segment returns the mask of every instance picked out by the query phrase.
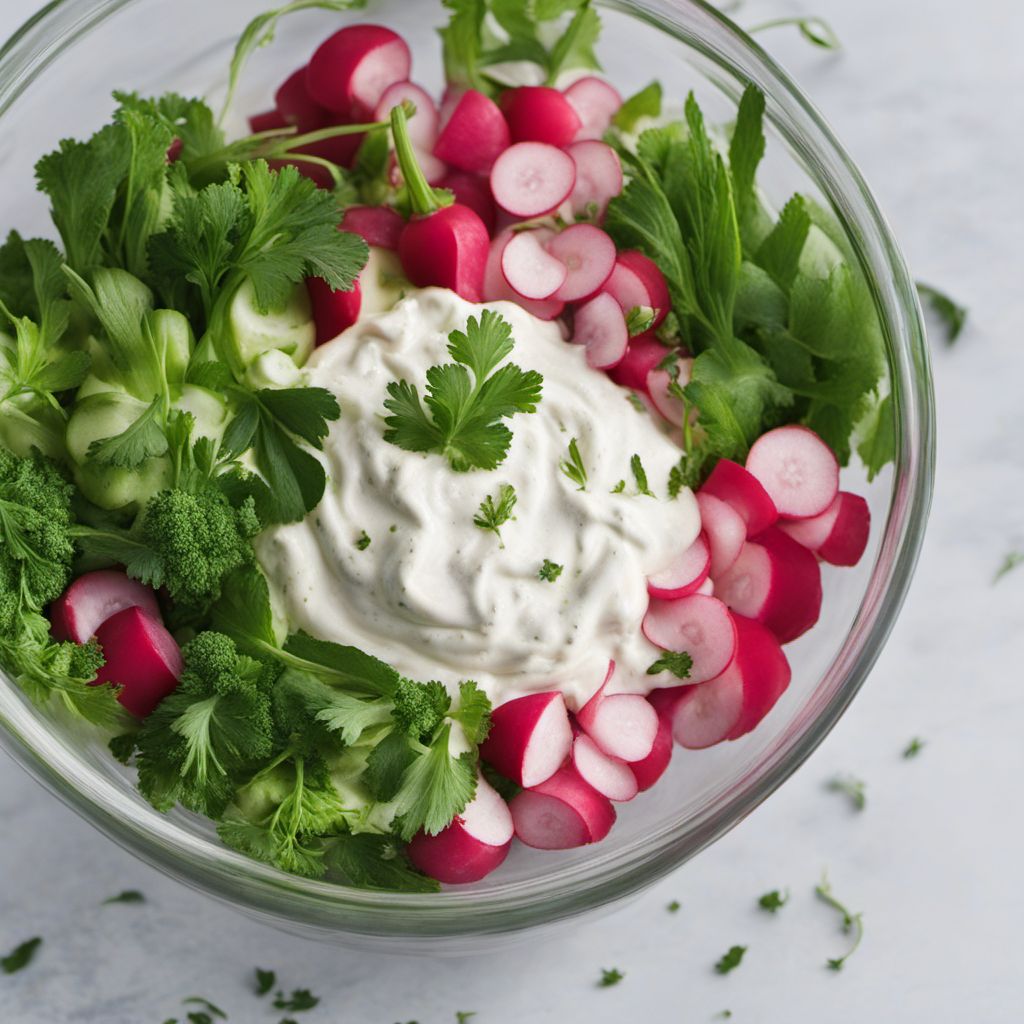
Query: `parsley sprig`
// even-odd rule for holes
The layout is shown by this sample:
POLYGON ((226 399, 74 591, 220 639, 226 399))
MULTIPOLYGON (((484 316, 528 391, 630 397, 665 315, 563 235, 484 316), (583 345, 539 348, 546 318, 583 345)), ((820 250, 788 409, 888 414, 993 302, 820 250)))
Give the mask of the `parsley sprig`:
POLYGON ((576 485, 579 491, 585 491, 587 487, 588 476, 586 468, 579 451, 577 439, 573 436, 568 445, 568 456, 559 462, 559 468, 564 475, 576 485))
POLYGON ((514 487, 508 484, 504 484, 500 486, 497 501, 488 494, 481 503, 478 511, 473 520, 474 525, 483 530, 493 532, 501 542, 500 528, 510 520, 517 501, 517 497, 514 487))
POLYGON ((833 970, 838 971, 842 969, 847 961, 858 948, 862 940, 864 931, 863 924, 863 916, 861 912, 854 913, 848 910, 846 906, 836 899, 833 893, 827 874, 823 874, 821 882, 815 887, 815 894, 824 902, 842 915, 841 927, 844 934, 853 933, 853 940, 849 949, 841 957, 829 958, 826 962, 828 967, 833 970))
POLYGON ((646 674, 651 675, 656 675, 666 671, 671 673, 681 680, 689 678, 693 663, 692 658, 688 652, 680 652, 666 651, 648 667, 646 674))

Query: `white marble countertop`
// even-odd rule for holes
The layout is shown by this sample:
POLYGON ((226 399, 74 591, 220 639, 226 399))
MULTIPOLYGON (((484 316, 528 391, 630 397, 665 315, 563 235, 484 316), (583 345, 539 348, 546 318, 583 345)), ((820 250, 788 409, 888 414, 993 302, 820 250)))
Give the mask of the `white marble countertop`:
MULTIPOLYGON (((733 1021, 754 1024, 1020 1022, 1024 981, 1019 952, 1024 897, 1020 877, 1024 830, 1019 789, 1024 772, 1024 628, 1024 567, 993 587, 992 575, 1009 548, 1024 549, 1024 457, 1021 452, 1024 298, 1022 279, 1024 126, 1024 7, 1001 0, 964 5, 953 0, 808 0, 803 9, 829 18, 846 46, 838 56, 813 50, 785 29, 765 39, 827 115, 872 184, 917 276, 951 290, 972 309, 969 327, 953 350, 933 343, 940 432, 938 479, 931 528, 910 599, 870 681, 832 736, 788 784, 728 837, 622 910, 553 939, 474 961, 390 959, 312 944, 260 926, 160 876, 100 836, 3 758, 0 765, 0 954, 37 933, 46 943, 31 969, 0 980, 0 1019, 6 1024, 155 1024, 183 1013, 182 996, 205 995, 241 1022, 280 1019, 249 994, 253 966, 274 967, 285 986, 311 988, 323 1001, 303 1022, 450 1024, 458 1011, 479 1011, 472 1024, 579 1021, 701 1024, 727 1008, 733 1021), (826 970, 823 961, 845 947, 834 914, 813 898, 813 887, 826 865, 838 893, 865 916, 865 942, 842 974, 826 970), (868 808, 859 814, 822 785, 837 772, 852 772, 868 782, 868 808), (736 942, 750 947, 742 968, 723 978, 711 970, 716 958, 736 942), (793 898, 775 920, 755 907, 760 892, 788 886, 793 898), (101 899, 129 887, 145 891, 147 905, 97 908, 101 899), (600 968, 616 966, 627 975, 617 988, 597 988, 600 968), (916 760, 903 760, 900 753, 913 735, 928 741, 916 760)), ((0 37, 40 5, 38 0, 3 0, 0 37)), ((798 6, 752 0, 736 16, 748 23, 798 6)))

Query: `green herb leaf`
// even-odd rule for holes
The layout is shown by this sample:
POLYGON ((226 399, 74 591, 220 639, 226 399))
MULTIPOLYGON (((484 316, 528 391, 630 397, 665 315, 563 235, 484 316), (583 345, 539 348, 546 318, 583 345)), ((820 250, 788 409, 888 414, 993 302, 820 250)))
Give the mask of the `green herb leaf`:
POLYGON ((35 937, 22 943, 7 955, 0 959, 0 968, 6 974, 13 974, 25 968, 31 963, 43 941, 41 937, 35 937))
POLYGON ((365 550, 371 545, 371 539, 364 529, 360 534, 355 543, 356 548, 361 551, 365 550))
POLYGON ((647 86, 626 100, 613 117, 613 124, 622 131, 633 132, 641 118, 656 118, 660 116, 662 109, 663 91, 660 82, 654 81, 647 86))
POLYGON ((823 873, 821 882, 816 886, 815 893, 820 899, 839 913, 842 918, 842 930, 845 935, 853 932, 854 938, 851 946, 842 957, 828 959, 826 963, 829 968, 836 971, 841 970, 849 958, 857 950, 863 937, 863 915, 859 913, 852 913, 843 904, 837 900, 833 894, 827 875, 823 873))
POLYGON ((320 1001, 319 997, 314 996, 308 989, 295 989, 287 997, 281 992, 277 993, 273 1002, 274 1009, 292 1012, 306 1011, 316 1007, 320 1001))
MULTIPOLYGON (((228 1019, 226 1013, 220 1008, 205 998, 199 997, 188 997, 182 1000, 183 1005, 197 1005, 202 1007, 205 1012, 203 1016, 209 1015, 221 1019, 228 1019)), ((193 1015, 189 1014, 190 1021, 193 1015)))
POLYGON ((748 947, 744 946, 734 945, 715 963, 714 968, 716 972, 723 975, 730 972, 739 966, 746 952, 748 947))
POLYGON ((478 745, 484 741, 490 731, 492 704, 488 696, 474 680, 460 682, 459 705, 457 711, 449 711, 449 717, 461 724, 469 741, 478 745))
POLYGON ((578 490, 582 491, 586 490, 588 478, 587 471, 579 451, 577 440, 574 436, 570 441, 568 447, 568 458, 560 461, 559 468, 564 475, 577 485, 578 490))
POLYGON ((477 1016, 477 1011, 456 1011, 455 1015, 456 1019, 456 1024, 468 1024, 471 1018, 477 1016))
POLYGON ((542 565, 538 572, 538 578, 542 581, 553 583, 559 578, 563 571, 564 567, 545 558, 542 565))
POLYGON ((255 973, 256 986, 255 987, 256 995, 260 997, 267 995, 274 987, 276 983, 276 975, 275 971, 256 968, 255 973))
POLYGON ((87 456, 98 463, 123 469, 135 469, 150 459, 162 456, 168 451, 168 443, 165 431, 160 421, 163 405, 162 399, 158 398, 131 424, 121 434, 93 441, 88 448, 87 456))
POLYGON ((741 98, 729 150, 729 163, 738 222, 745 241, 751 236, 751 220, 756 206, 756 173, 765 153, 766 144, 763 129, 763 119, 765 108, 765 96, 757 87, 747 86, 741 98))
POLYGON ((391 837, 367 833, 339 835, 332 844, 325 857, 328 868, 339 875, 348 884, 362 889, 415 893, 440 892, 440 884, 415 870, 408 861, 400 843, 391 837))
POLYGON ((919 738, 915 737, 908 744, 901 755, 905 759, 911 759, 916 757, 927 743, 919 738))
POLYGON ((512 513, 517 501, 517 496, 513 486, 504 483, 500 488, 497 502, 489 494, 480 504, 478 512, 474 517, 473 522, 480 529, 492 532, 501 540, 500 527, 513 518, 512 513))
POLYGON ((917 282, 917 288, 919 296, 923 304, 927 305, 939 319, 945 331, 946 344, 951 346, 955 343, 962 331, 968 316, 968 310, 954 301, 951 297, 937 289, 921 282, 917 282))
POLYGON ((146 898, 143 893, 137 890, 126 890, 103 901, 103 905, 108 905, 120 903, 129 904, 140 904, 146 902, 146 898))
POLYGON ((638 494, 644 496, 657 497, 650 489, 646 472, 642 464, 641 458, 638 454, 634 454, 631 458, 630 463, 631 470, 636 484, 638 494))
POLYGON ((658 659, 651 664, 647 670, 647 675, 655 675, 666 671, 670 672, 681 680, 689 678, 693 663, 690 655, 686 652, 679 652, 665 651, 658 659))
POLYGON ((863 811, 866 806, 866 783, 852 776, 837 776, 828 782, 827 787, 830 791, 840 793, 848 797, 854 808, 859 811, 863 811))
POLYGON ((1019 566, 1024 563, 1024 552, 1020 551, 1011 551, 1005 557, 998 569, 993 578, 993 584, 997 583, 1019 566))
POLYGON ((681 903, 677 900, 673 900, 667 905, 666 909, 671 913, 677 913, 681 908, 681 903))
POLYGON ((597 986, 603 988, 615 986, 625 978, 625 973, 616 968, 610 969, 602 969, 600 979, 597 986))
POLYGON ((789 894, 787 890, 783 895, 779 890, 773 890, 764 894, 759 898, 758 903, 760 908, 770 913, 775 913, 787 903, 789 899, 789 894))

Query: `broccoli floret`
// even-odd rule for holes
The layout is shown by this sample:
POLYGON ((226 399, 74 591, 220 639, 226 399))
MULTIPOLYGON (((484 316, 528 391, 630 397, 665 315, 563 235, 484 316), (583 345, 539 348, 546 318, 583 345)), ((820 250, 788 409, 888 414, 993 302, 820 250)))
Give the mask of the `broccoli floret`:
POLYGON ((411 737, 416 738, 433 733, 443 720, 450 708, 451 699, 443 684, 435 681, 420 683, 404 678, 399 682, 393 698, 394 703, 393 716, 399 727, 411 737))

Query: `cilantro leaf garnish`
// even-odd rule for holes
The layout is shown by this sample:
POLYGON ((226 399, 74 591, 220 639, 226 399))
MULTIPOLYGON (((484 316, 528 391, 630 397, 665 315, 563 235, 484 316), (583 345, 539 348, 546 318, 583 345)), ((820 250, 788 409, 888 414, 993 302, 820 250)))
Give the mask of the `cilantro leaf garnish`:
POLYGON ((739 966, 747 950, 747 946, 734 945, 715 963, 714 968, 717 973, 725 975, 739 966))
POLYGON ((110 437, 95 440, 90 445, 87 453, 89 458, 100 464, 126 469, 135 469, 151 458, 162 456, 169 450, 165 426, 161 422, 163 410, 163 398, 156 398, 143 413, 120 434, 110 437))
POLYGON ((827 787, 830 791, 843 794, 848 797, 854 808, 860 812, 866 808, 866 783, 852 776, 840 776, 834 777, 828 782, 827 787))
POLYGON ((13 974, 25 968, 31 963, 43 941, 41 937, 34 937, 22 943, 0 960, 0 969, 6 974, 13 974))
POLYGON ((758 903, 760 908, 770 913, 775 913, 787 903, 789 899, 789 892, 782 893, 778 890, 773 890, 764 894, 759 898, 758 903))
POLYGON ((273 1003, 275 1009, 293 1012, 299 1012, 313 1009, 320 1003, 320 999, 312 994, 308 989, 297 989, 292 991, 289 996, 285 996, 283 992, 278 992, 275 996, 273 1003))
POLYGON ((577 485, 578 490, 585 492, 588 478, 587 471, 579 451, 577 440, 574 436, 570 441, 568 447, 568 458, 560 461, 559 468, 564 475, 577 485))
POLYGON ((918 737, 914 737, 908 744, 903 751, 902 756, 905 759, 911 759, 916 757, 927 743, 918 737))
POLYGON ((670 672, 680 679, 688 679, 693 664, 691 656, 686 652, 664 651, 661 656, 648 667, 646 675, 655 675, 665 671, 670 672))
POLYGON ((954 301, 950 296, 931 286, 917 281, 917 289, 921 302, 927 305, 939 319, 944 329, 946 343, 951 346, 955 343, 962 331, 968 316, 968 310, 954 301))
POLYGON ((533 413, 540 399, 543 378, 536 371, 524 371, 511 362, 498 366, 514 349, 510 324, 493 310, 485 309, 479 318, 469 317, 466 331, 453 331, 449 336, 448 350, 455 362, 432 367, 427 373, 426 410, 421 402, 417 388, 403 379, 388 385, 385 440, 408 451, 441 453, 448 459, 453 470, 494 469, 505 460, 513 435, 502 421, 518 412, 533 413))
POLYGON ((815 887, 815 893, 821 900, 841 914, 842 918, 841 927, 844 934, 853 932, 854 936, 852 944, 845 954, 837 958, 830 958, 825 962, 829 968, 836 971, 841 970, 849 958, 857 950, 863 937, 864 930, 862 913, 852 913, 840 902, 834 897, 827 875, 823 874, 821 882, 815 887))
POLYGON ((631 457, 630 466, 636 486, 638 495, 653 497, 657 497, 649 486, 648 479, 639 454, 635 454, 631 457))
POLYGON ((274 987, 276 983, 276 973, 271 970, 267 970, 259 968, 255 968, 255 987, 256 995, 261 997, 267 995, 274 987))
POLYGON ((460 682, 459 706, 457 711, 450 711, 448 716, 461 724, 468 739, 475 744, 483 743, 490 731, 492 704, 487 695, 474 680, 460 682))
POLYGON ((598 987, 611 987, 618 984, 624 979, 625 975, 619 968, 601 969, 601 976, 598 982, 598 987))
POLYGON ((368 833, 338 835, 324 857, 330 871, 348 884, 365 889, 418 893, 438 892, 440 884, 415 870, 406 857, 401 843, 392 837, 368 833))
POLYGON ((538 576, 540 580, 553 583, 559 578, 565 567, 548 559, 544 559, 542 566, 538 571, 538 576))
POLYGON ((121 904, 139 904, 147 902, 144 894, 137 890, 126 890, 103 901, 102 905, 121 904))
POLYGON ((474 525, 483 530, 493 532, 501 541, 500 527, 513 518, 512 513, 517 501, 517 496, 513 486, 504 483, 500 488, 497 502, 489 495, 481 502, 478 512, 473 519, 474 525))

